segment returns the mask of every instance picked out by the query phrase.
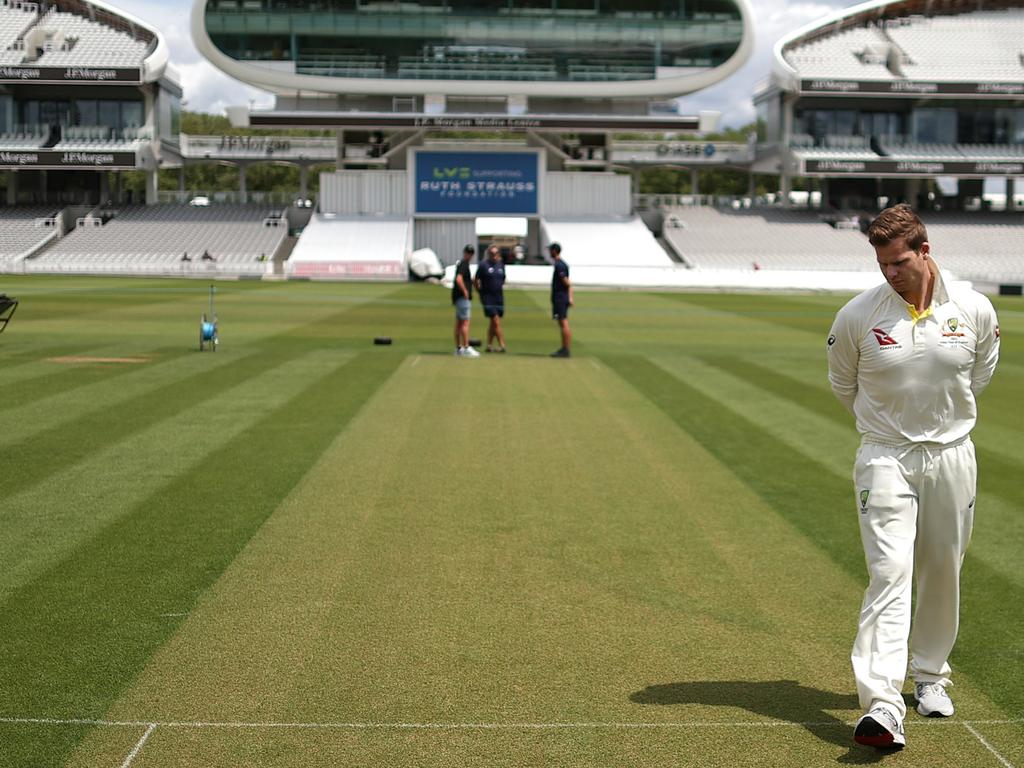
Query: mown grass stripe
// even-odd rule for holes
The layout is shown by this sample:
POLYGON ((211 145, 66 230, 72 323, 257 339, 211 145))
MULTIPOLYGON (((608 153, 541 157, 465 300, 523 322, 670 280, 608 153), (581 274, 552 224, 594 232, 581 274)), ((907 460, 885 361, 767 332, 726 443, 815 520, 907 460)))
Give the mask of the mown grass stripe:
MULTIPOLYGON (((176 356, 166 360, 155 360, 148 364, 127 366, 128 370, 114 380, 101 379, 51 395, 46 389, 39 387, 35 399, 0 412, 0 425, 8 445, 30 444, 36 436, 58 431, 66 425, 72 425, 84 418, 95 418, 106 413, 111 420, 117 420, 121 404, 142 393, 173 385, 238 362, 248 355, 202 356, 196 353, 192 355, 176 356)), ((201 396, 201 392, 194 392, 193 397, 201 396)))
MULTIPOLYGON (((351 352, 316 349, 296 359, 282 362, 222 393, 196 401, 192 407, 117 442, 27 490, 7 497, 0 509, 0 527, 8 533, 0 539, 0 598, 46 569, 115 518, 128 511, 208 453, 214 451, 306 386, 307 382, 322 375, 353 356, 351 352)), ((254 470, 273 460, 269 457, 254 460, 254 470)))
MULTIPOLYGON (((84 718, 101 718, 121 691, 138 675, 157 648, 175 631, 181 620, 159 616, 170 606, 189 605, 220 576, 257 529, 400 362, 399 356, 365 353, 313 382, 302 392, 199 462, 71 554, 66 560, 10 596, 0 611, 0 706, 5 716, 29 712, 58 717, 72 712, 84 718), (266 460, 265 470, 253 476, 253 461, 266 460)), ((61 765, 82 734, 68 734, 27 734, 7 746, 15 764, 61 765)))
MULTIPOLYGON (((605 355, 604 361, 687 431, 781 515, 786 518, 850 574, 863 581, 865 573, 849 479, 828 472, 768 432, 641 356, 605 355)), ((977 557, 966 566, 963 581, 963 604, 972 606, 955 655, 961 668, 1009 715, 1024 712, 1024 689, 1004 682, 1015 678, 1019 668, 1019 653, 1024 652, 1024 613, 1006 610, 1002 597, 1016 592, 1014 584, 977 557), (1007 655, 994 659, 988 651, 997 647, 1007 655)))
MULTIPOLYGON (((136 365, 110 363, 58 363, 47 359, 33 369, 34 376, 26 376, 15 382, 6 381, 0 393, 0 412, 39 400, 40 393, 45 392, 49 398, 83 387, 110 382, 137 369, 136 365)), ((156 349, 139 355, 168 363, 190 353, 181 347, 156 349)), ((124 352, 86 352, 76 351, 75 355, 86 357, 117 357, 124 352)))

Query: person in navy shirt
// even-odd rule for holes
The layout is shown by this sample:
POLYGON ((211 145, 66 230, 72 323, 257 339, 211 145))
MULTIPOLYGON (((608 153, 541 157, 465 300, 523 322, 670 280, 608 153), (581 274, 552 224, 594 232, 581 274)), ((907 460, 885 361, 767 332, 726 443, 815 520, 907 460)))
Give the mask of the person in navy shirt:
POLYGON ((561 347, 550 356, 570 358, 571 332, 568 321, 568 309, 573 306, 573 289, 569 276, 569 267, 561 257, 561 245, 554 241, 548 247, 553 263, 553 273, 551 291, 552 312, 553 318, 559 325, 561 340, 561 347))
POLYGON ((506 353, 506 347, 502 324, 504 313, 504 304, 503 287, 505 280, 505 270, 500 251, 496 245, 492 244, 488 247, 485 258, 478 267, 474 282, 481 299, 485 316, 489 319, 486 352, 506 353), (496 348, 492 345, 495 340, 499 343, 496 348))

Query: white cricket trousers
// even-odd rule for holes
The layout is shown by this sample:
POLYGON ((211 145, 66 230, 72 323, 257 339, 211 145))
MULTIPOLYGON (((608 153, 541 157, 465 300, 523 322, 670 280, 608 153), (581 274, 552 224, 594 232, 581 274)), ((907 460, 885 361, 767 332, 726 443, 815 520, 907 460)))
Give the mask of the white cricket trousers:
POLYGON ((887 445, 864 440, 858 450, 854 471, 861 535, 870 578, 861 609, 858 630, 851 657, 861 708, 866 711, 878 704, 886 705, 902 718, 907 713, 902 690, 907 671, 909 645, 911 675, 916 682, 937 682, 950 685, 948 659, 958 632, 960 569, 972 532, 977 472, 974 444, 968 438, 947 447, 923 444, 887 445), (917 602, 911 638, 911 594, 916 564, 917 602))

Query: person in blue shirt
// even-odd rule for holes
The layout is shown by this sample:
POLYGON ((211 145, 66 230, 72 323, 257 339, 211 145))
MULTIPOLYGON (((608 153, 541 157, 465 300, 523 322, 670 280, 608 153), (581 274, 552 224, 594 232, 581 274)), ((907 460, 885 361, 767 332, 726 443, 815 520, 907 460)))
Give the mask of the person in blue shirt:
POLYGON ((505 282, 505 270, 499 247, 493 244, 488 247, 485 258, 478 267, 474 282, 481 299, 485 316, 489 319, 486 352, 506 353, 506 347, 502 324, 504 313, 504 305, 503 286, 505 282), (496 339, 498 343, 497 349, 492 345, 496 339))
POLYGON ((572 335, 568 321, 568 310, 574 305, 572 284, 569 278, 569 266, 561 257, 561 245, 553 241, 548 247, 553 263, 553 273, 551 291, 552 312, 553 318, 559 325, 561 340, 561 347, 550 356, 555 357, 566 358, 570 357, 570 348, 572 335))

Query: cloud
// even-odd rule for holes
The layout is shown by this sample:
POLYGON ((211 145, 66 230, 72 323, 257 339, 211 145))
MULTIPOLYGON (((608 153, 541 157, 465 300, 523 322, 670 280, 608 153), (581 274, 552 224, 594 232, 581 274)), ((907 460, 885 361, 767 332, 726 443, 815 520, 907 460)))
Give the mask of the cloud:
MULTIPOLYGON (((772 47, 780 37, 841 8, 852 4, 847 0, 803 0, 794 4, 781 0, 752 0, 754 7, 755 50, 746 65, 722 83, 681 99, 682 110, 689 115, 704 110, 722 111, 722 125, 735 127, 752 122, 754 118, 752 97, 758 85, 770 76, 772 47)), ((172 64, 179 74, 190 110, 218 113, 226 106, 246 104, 253 100, 261 106, 271 104, 274 96, 228 77, 207 62, 199 53, 192 42, 189 22, 192 0, 168 0, 158 3, 151 0, 108 0, 108 2, 160 30, 169 46, 172 64)))
POLYGON ((754 9, 755 49, 747 63, 738 71, 721 83, 680 100, 682 112, 689 114, 704 110, 716 110, 722 113, 721 126, 739 127, 753 122, 755 116, 752 98, 759 85, 771 76, 772 48, 780 38, 849 4, 840 0, 829 2, 802 2, 788 5, 784 0, 757 0, 754 9))

